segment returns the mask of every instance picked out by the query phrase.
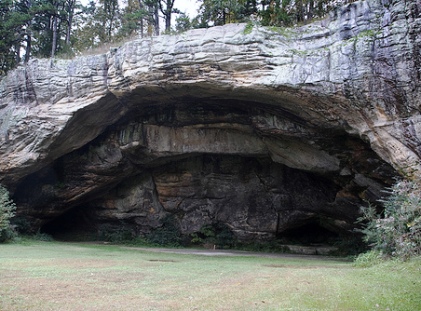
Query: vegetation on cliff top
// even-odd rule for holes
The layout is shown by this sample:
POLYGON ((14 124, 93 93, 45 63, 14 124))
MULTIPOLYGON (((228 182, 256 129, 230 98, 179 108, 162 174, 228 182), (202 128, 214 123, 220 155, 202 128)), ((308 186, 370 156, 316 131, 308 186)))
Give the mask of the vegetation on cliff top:
POLYGON ((179 32, 194 28, 203 28, 230 23, 246 22, 252 20, 268 26, 288 26, 309 21, 315 18, 323 17, 337 6, 350 2, 350 0, 223 0, 198 0, 199 9, 196 16, 191 17, 177 8, 178 0, 128 0, 123 2, 116 0, 101 0, 97 1, 75 0, 1 0, 0 5, 0 76, 18 64, 28 62, 31 57, 54 57, 58 55, 70 57, 81 51, 88 49, 94 49, 101 45, 116 42, 120 42, 125 38, 136 36, 140 37, 158 35, 162 32, 169 33, 175 31, 179 32), (159 25, 163 21, 164 27, 159 25))

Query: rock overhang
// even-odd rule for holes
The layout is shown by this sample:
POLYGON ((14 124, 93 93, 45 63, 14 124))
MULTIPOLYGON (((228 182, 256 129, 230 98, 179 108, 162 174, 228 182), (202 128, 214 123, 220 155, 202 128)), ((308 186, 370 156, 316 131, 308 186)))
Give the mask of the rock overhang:
MULTIPOLYGON (((114 218, 123 218, 128 203, 116 194, 127 193, 146 203, 136 208, 130 219, 132 227, 141 226, 142 219, 153 226, 160 226, 156 220, 170 211, 182 214, 187 210, 196 210, 196 216, 183 220, 186 229, 205 205, 205 182, 198 177, 205 173, 205 180, 218 198, 222 195, 213 178, 218 171, 218 162, 232 163, 232 171, 237 173, 248 158, 251 162, 246 175, 258 192, 250 191, 256 196, 264 192, 260 199, 263 209, 259 215, 249 203, 233 196, 224 201, 236 211, 234 220, 215 200, 202 211, 205 222, 220 221, 235 223, 236 231, 251 232, 261 225, 273 234, 281 230, 281 223, 299 224, 301 219, 313 220, 321 215, 327 222, 326 227, 351 227, 362 199, 376 200, 384 187, 400 174, 416 176, 419 172, 418 103, 420 98, 420 85, 415 64, 420 56, 416 46, 419 39, 420 17, 411 13, 417 1, 384 5, 376 1, 360 1, 343 8, 325 20, 299 28, 274 30, 255 26, 249 31, 237 24, 203 30, 194 30, 178 36, 167 36, 133 41, 104 55, 81 57, 69 61, 34 60, 27 67, 16 70, 1 81, 1 104, 3 116, 1 124, 1 181, 13 189, 22 211, 42 224, 74 207, 89 206, 100 215, 107 206, 114 208, 114 218), (313 189, 306 195, 318 196, 308 180, 314 180, 325 194, 312 212, 309 200, 293 200, 278 183, 267 188, 267 180, 287 180, 270 174, 271 169, 296 176, 297 184, 313 189), (191 197, 190 207, 176 204, 176 195, 168 199, 153 186, 162 174, 159 168, 168 166, 173 172, 169 179, 181 180, 180 189, 188 189, 191 197), (146 190, 140 192, 128 180, 142 180, 137 186, 146 190), (400 11, 405 12, 412 23, 403 23, 400 11), (26 191, 34 181, 44 185, 26 191), (209 168, 198 159, 209 159, 209 168), (172 166, 182 162, 183 171, 172 166), (248 211, 235 209, 240 205, 246 206, 248 211), (283 213, 277 212, 278 205, 285 207, 283 213), (245 219, 258 225, 250 227, 245 219), (147 210, 157 211, 149 216, 147 210)), ((246 181, 235 178, 238 187, 245 189, 246 181)), ((104 219, 113 219, 108 209, 104 219)), ((235 188, 225 185, 227 191, 235 192, 235 188)), ((181 202, 188 202, 181 190, 181 202)), ((245 190, 237 192, 248 198, 245 190)))

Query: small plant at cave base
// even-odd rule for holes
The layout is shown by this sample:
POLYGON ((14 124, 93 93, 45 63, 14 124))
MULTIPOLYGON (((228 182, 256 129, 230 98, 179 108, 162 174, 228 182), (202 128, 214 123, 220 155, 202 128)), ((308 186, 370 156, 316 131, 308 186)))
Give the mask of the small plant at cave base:
POLYGON ((39 231, 39 230, 31 237, 34 239, 38 241, 50 242, 54 241, 54 238, 49 234, 42 232, 39 231))
POLYGON ((0 242, 5 242, 14 238, 15 234, 15 230, 14 230, 12 225, 11 225, 10 221, 15 215, 16 206, 14 202, 10 198, 7 189, 0 185, 0 242))
POLYGON ((98 228, 97 239, 100 241, 115 243, 125 243, 129 242, 133 240, 133 235, 131 231, 125 228, 125 223, 120 223, 122 224, 115 225, 109 224, 105 224, 101 225, 99 229, 98 228))
POLYGON ((382 262, 382 255, 379 251, 375 250, 371 250, 369 251, 361 254, 356 257, 353 264, 357 267, 365 268, 368 267, 374 266, 382 262))
POLYGON ((208 246, 220 248, 231 248, 234 244, 234 236, 229 227, 224 224, 220 223, 212 224, 205 225, 201 228, 199 232, 194 232, 196 233, 191 234, 191 244, 199 244, 204 246, 208 246))
POLYGON ((362 215, 357 221, 363 224, 363 228, 359 231, 363 233, 366 241, 373 249, 378 251, 385 256, 396 257, 405 260, 411 257, 421 255, 421 186, 420 182, 404 180, 398 181, 387 191, 388 197, 382 201, 384 208, 383 214, 377 212, 376 208, 370 204, 366 207, 362 208, 362 215))
POLYGON ((181 245, 182 237, 179 227, 175 218, 173 215, 168 215, 163 219, 161 227, 154 230, 146 237, 149 244, 160 246, 177 247, 181 245))

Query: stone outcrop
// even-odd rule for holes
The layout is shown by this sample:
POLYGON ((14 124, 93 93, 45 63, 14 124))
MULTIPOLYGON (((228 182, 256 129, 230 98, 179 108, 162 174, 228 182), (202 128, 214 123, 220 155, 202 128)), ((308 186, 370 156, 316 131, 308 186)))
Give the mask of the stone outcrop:
POLYGON ((135 234, 143 234, 160 227, 166 215, 174 216, 183 233, 197 232, 205 224, 226 223, 239 239, 270 239, 291 229, 315 223, 336 234, 351 229, 363 200, 376 200, 396 176, 418 177, 420 164, 421 43, 421 4, 417 1, 370 0, 355 2, 339 8, 324 20, 300 27, 272 29, 240 24, 189 31, 183 34, 135 40, 101 55, 78 57, 72 60, 33 60, 26 66, 10 72, 0 83, 0 181, 11 190, 18 205, 18 215, 29 219, 32 229, 66 227, 70 224, 94 228, 104 224, 129 228, 135 234))

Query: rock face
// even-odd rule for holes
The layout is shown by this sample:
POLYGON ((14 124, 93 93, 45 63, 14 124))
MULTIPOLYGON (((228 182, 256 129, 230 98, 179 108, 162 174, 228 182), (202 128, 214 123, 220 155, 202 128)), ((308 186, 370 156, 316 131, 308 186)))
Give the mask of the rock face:
POLYGON ((221 223, 227 225, 238 239, 271 239, 298 228, 305 232, 311 226, 321 227, 334 234, 342 234, 352 228, 363 200, 376 200, 382 195, 381 190, 400 175, 418 177, 421 166, 420 130, 421 77, 421 3, 417 0, 400 1, 371 0, 354 2, 336 10, 326 19, 303 27, 271 29, 241 24, 190 31, 180 35, 135 40, 102 55, 81 57, 71 60, 33 60, 26 66, 10 72, 0 83, 0 182, 10 189, 18 206, 18 214, 28 220, 32 229, 55 230, 81 228, 96 230, 102 226, 124 227, 136 235, 148 233, 161 226, 166 216, 172 215, 183 234, 198 232, 203 225, 221 223))

